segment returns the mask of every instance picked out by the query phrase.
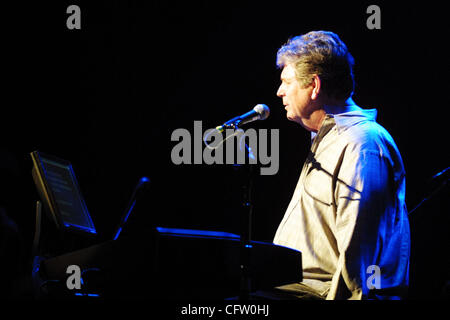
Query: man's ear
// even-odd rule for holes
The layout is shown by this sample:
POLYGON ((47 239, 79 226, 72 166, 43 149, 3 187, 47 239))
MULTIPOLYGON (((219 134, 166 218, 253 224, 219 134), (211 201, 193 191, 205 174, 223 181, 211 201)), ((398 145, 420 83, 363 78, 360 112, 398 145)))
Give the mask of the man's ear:
POLYGON ((321 88, 321 81, 319 76, 315 74, 314 73, 313 77, 311 85, 312 85, 313 89, 311 93, 311 98, 312 100, 316 100, 318 98, 321 88))

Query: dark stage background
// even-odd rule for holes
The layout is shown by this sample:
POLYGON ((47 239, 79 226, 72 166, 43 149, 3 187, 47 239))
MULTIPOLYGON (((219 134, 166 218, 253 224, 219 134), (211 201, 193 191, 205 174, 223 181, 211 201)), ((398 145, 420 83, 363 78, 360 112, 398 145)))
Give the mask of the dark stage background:
MULTIPOLYGON (((30 151, 39 150, 71 161, 101 240, 109 238, 127 203, 136 182, 142 176, 148 176, 152 182, 151 190, 141 200, 147 209, 135 212, 145 221, 168 227, 220 230, 240 233, 240 220, 236 209, 240 192, 231 165, 174 165, 171 161, 171 133, 177 128, 185 128, 192 132, 194 120, 202 120, 204 129, 213 127, 264 102, 271 108, 271 117, 250 126, 280 130, 280 166, 276 176, 255 176, 253 194, 253 239, 271 241, 291 197, 310 144, 309 135, 303 128, 287 120, 280 99, 276 96, 280 72, 275 65, 276 50, 290 37, 314 30, 335 31, 348 46, 356 61, 355 75, 357 84, 354 99, 363 108, 378 108, 378 120, 393 136, 403 157, 407 174, 407 201, 410 209, 417 204, 426 190, 429 178, 449 166, 447 113, 448 103, 448 29, 443 2, 421 2, 273 1, 155 1, 56 1, 52 3, 24 3, 5 6, 2 32, 3 64, 3 97, 1 123, 4 182, 3 200, 10 216, 18 223, 27 249, 31 244, 34 219, 34 203, 37 197, 31 175, 30 151), (66 9, 72 3, 81 7, 81 30, 68 30, 66 9), (381 30, 368 30, 366 9, 372 3, 381 7, 381 30)), ((410 222, 415 253, 422 252, 421 261, 432 259, 436 273, 444 274, 448 253, 431 251, 448 241, 448 203, 443 201, 410 222)))

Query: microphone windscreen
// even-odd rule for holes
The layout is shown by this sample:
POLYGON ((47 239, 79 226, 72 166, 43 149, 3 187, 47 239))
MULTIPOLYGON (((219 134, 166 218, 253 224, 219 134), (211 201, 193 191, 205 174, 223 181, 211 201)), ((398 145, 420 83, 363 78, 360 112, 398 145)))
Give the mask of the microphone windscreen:
POLYGON ((253 110, 259 114, 260 114, 260 120, 264 120, 268 118, 270 114, 270 110, 268 106, 264 104, 259 104, 255 106, 253 110))

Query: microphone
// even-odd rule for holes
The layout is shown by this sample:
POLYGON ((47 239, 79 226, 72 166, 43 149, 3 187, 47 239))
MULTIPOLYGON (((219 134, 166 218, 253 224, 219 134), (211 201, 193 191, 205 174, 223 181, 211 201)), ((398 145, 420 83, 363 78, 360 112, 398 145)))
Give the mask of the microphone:
POLYGON ((235 128, 241 125, 258 120, 263 120, 267 119, 270 114, 270 110, 267 105, 263 104, 258 104, 250 111, 240 116, 238 116, 226 122, 220 126, 215 127, 219 132, 223 132, 227 128, 235 128))

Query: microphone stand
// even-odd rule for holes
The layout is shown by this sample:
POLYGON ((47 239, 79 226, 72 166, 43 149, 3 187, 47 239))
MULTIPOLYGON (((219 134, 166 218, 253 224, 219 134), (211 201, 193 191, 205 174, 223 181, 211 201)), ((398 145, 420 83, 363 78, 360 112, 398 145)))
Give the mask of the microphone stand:
POLYGON ((251 255, 252 247, 251 241, 252 223, 252 216, 253 206, 251 202, 252 182, 253 164, 248 164, 248 175, 246 181, 242 187, 242 204, 241 202, 242 209, 241 224, 240 247, 240 266, 241 270, 240 289, 239 300, 249 300, 252 287, 251 255))
MULTIPOLYGON (((247 165, 238 164, 234 165, 239 174, 239 178, 240 190, 242 193, 239 213, 241 214, 240 221, 241 226, 240 239, 240 281, 239 300, 249 300, 252 287, 251 253, 252 249, 251 239, 252 225, 252 214, 253 208, 251 195, 253 183, 254 165, 249 162, 247 165)), ((236 121, 233 126, 236 130, 239 129, 240 121, 236 121)), ((246 143, 244 153, 248 149, 246 143)))

